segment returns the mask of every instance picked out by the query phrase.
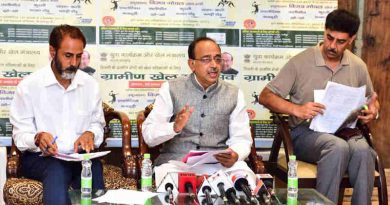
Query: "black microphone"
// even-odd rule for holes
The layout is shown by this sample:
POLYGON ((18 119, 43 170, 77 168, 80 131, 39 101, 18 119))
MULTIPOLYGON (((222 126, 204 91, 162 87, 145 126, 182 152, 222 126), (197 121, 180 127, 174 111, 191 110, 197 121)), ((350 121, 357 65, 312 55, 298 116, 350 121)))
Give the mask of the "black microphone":
POLYGON ((196 194, 195 195, 196 189, 196 175, 193 173, 179 173, 178 177, 179 185, 179 192, 182 193, 188 193, 191 198, 194 198, 196 194))
POLYGON ((172 203, 174 201, 173 190, 174 187, 173 184, 169 183, 166 183, 165 186, 166 193, 165 197, 165 201, 168 203, 172 203))
POLYGON ((255 196, 253 196, 250 188, 249 185, 248 181, 245 177, 245 176, 238 174, 232 176, 232 181, 234 185, 234 188, 238 191, 243 191, 246 196, 252 203, 258 204, 258 202, 255 196))
MULTIPOLYGON (((224 191, 226 194, 226 196, 228 200, 229 201, 233 204, 240 205, 240 202, 237 196, 236 197, 236 192, 234 188, 232 187, 229 188, 224 191)), ((223 187, 223 184, 222 185, 223 187)))
POLYGON ((185 192, 188 193, 191 198, 195 197, 195 194, 193 188, 193 184, 190 182, 186 182, 185 185, 185 192))
POLYGON ((171 172, 173 173, 167 173, 159 184, 156 191, 160 193, 164 193, 166 194, 160 197, 159 197, 161 202, 164 202, 169 204, 173 204, 175 200, 175 195, 177 196, 178 191, 177 184, 178 179, 178 175, 179 174, 171 172), (175 181, 174 179, 175 177, 175 181))
POLYGON ((205 194, 205 198, 206 199, 202 200, 202 204, 212 205, 213 203, 211 196, 211 191, 212 191, 210 186, 203 186, 202 190, 201 191, 205 194))
POLYGON ((270 189, 273 186, 271 185, 273 184, 269 185, 269 181, 264 181, 258 177, 257 182, 255 189, 253 191, 254 194, 258 197, 260 201, 266 204, 270 204, 271 194, 270 194, 267 186, 268 184, 270 189), (268 183, 267 185, 265 184, 268 183))
POLYGON ((240 204, 240 202, 237 196, 236 197, 236 192, 233 186, 229 177, 224 171, 220 170, 208 178, 208 180, 210 184, 217 193, 222 199, 224 203, 224 204, 228 204, 229 201, 230 203, 231 204, 240 204))
POLYGON ((220 196, 223 200, 224 204, 227 204, 228 199, 225 192, 225 187, 223 183, 221 181, 217 186, 220 193, 220 196))

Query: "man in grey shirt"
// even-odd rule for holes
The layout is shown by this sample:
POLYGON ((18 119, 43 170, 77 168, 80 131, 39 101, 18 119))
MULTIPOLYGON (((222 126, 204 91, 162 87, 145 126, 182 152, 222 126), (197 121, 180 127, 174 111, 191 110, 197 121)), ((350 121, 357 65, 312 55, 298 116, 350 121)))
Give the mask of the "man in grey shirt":
POLYGON ((330 133, 317 132, 310 129, 308 121, 317 115, 322 114, 326 108, 322 104, 314 102, 314 96, 313 91, 317 89, 325 89, 326 83, 330 81, 353 87, 367 86, 366 96, 369 97, 368 110, 361 111, 365 114, 357 117, 363 123, 367 123, 376 118, 379 108, 379 104, 365 63, 346 48, 355 40, 360 21, 357 16, 341 9, 332 11, 327 17, 325 25, 324 40, 316 46, 309 48, 292 58, 282 69, 276 78, 271 81, 260 94, 259 102, 271 110, 280 113, 290 114, 290 122, 294 151, 299 160, 317 164, 317 190, 336 203, 338 202, 339 186, 343 175, 347 172, 354 190, 352 198, 352 204, 370 204, 374 180, 374 166, 375 153, 360 134, 346 141, 330 133), (289 95, 290 101, 284 99, 289 95))

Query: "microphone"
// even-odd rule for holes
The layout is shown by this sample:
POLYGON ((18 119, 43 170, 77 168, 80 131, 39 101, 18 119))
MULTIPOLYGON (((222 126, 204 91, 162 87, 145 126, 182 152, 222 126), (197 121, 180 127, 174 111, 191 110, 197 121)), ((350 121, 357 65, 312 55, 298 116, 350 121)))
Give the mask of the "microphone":
POLYGON ((220 170, 208 178, 208 180, 211 186, 218 196, 220 196, 225 204, 229 202, 233 204, 240 204, 240 202, 237 196, 236 197, 236 192, 228 176, 224 171, 220 170))
POLYGON ((212 205, 213 203, 213 201, 211 197, 211 187, 209 186, 205 186, 202 188, 202 192, 205 194, 205 198, 206 199, 202 200, 202 204, 212 205))
POLYGON ((196 189, 196 185, 197 179, 195 174, 193 173, 179 173, 178 177, 179 187, 179 193, 188 193, 191 198, 195 198, 196 189))
POLYGON ((225 194, 226 192, 226 196, 228 200, 229 201, 234 204, 239 205, 241 204, 239 199, 236 195, 236 191, 235 190, 233 187, 229 187, 231 188, 226 189, 225 194))
MULTIPOLYGON (((202 204, 212 205, 213 204, 212 195, 215 195, 215 193, 212 188, 207 178, 207 176, 203 176, 202 184, 199 189, 198 196, 199 197, 205 196, 203 197, 206 197, 202 200, 199 199, 199 201, 202 201, 202 204)), ((200 178, 199 182, 201 180, 200 178)))
POLYGON ((258 179, 257 182, 255 189, 253 191, 254 194, 260 198, 260 201, 264 202, 265 204, 269 204, 270 202, 270 195, 265 184, 262 179, 258 179))
POLYGON ((162 193, 166 193, 163 200, 164 201, 169 204, 170 204, 174 203, 175 197, 176 196, 178 195, 177 182, 177 173, 167 173, 164 177, 157 189, 157 192, 162 193), (176 180, 173 179, 175 178, 176 180))
POLYGON ((261 199, 259 200, 267 204, 270 204, 271 200, 271 196, 272 198, 274 196, 273 185, 273 181, 274 183, 273 177, 269 174, 256 174, 257 182, 256 187, 253 192, 254 193, 261 199))
POLYGON ((246 179, 247 175, 245 175, 241 172, 233 175, 232 175, 231 179, 233 183, 234 187, 237 191, 243 191, 246 196, 252 203, 259 204, 255 196, 252 195, 252 192, 249 186, 248 180, 246 179))

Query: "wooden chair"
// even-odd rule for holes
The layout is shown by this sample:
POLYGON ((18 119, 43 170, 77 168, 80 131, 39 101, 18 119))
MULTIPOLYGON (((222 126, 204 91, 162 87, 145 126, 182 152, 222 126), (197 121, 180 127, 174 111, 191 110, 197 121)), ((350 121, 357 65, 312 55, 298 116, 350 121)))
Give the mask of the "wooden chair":
MULTIPOLYGON (((293 150, 293 146, 288 123, 288 116, 279 114, 273 113, 271 119, 277 124, 277 128, 270 154, 269 160, 266 164, 266 169, 273 175, 287 183, 287 170, 288 156, 294 154, 293 150), (282 143, 284 148, 284 153, 279 153, 282 143)), ((307 163, 302 161, 298 161, 298 188, 316 188, 316 180, 317 168, 315 164, 307 163)), ((374 187, 377 187, 378 193, 379 205, 388 205, 387 188, 385 174, 380 157, 377 155, 375 163, 375 180, 374 187)), ((345 188, 353 188, 349 182, 347 173, 342 180, 340 185, 339 204, 342 204, 345 188)), ((372 142, 372 137, 367 125, 359 125, 359 128, 371 147, 375 150, 374 144, 372 142)))
MULTIPOLYGON (((146 118, 152 110, 153 108, 153 104, 149 104, 144 110, 139 112, 137 116, 137 124, 138 138, 139 144, 138 165, 138 176, 140 176, 141 170, 140 172, 141 163, 143 158, 143 154, 146 153, 151 153, 152 162, 159 154, 159 150, 160 146, 157 146, 152 148, 148 147, 148 146, 143 139, 142 132, 142 125, 146 118)), ((251 148, 250 156, 249 154, 247 161, 249 167, 256 173, 264 173, 265 169, 263 161, 261 156, 257 155, 254 141, 251 148)), ((251 129, 252 138, 253 140, 254 135, 254 131, 252 127, 251 129)))
MULTIPOLYGON (((129 189, 136 189, 136 180, 137 176, 136 163, 136 157, 132 154, 130 137, 130 128, 131 128, 129 119, 125 113, 117 111, 103 103, 103 107, 106 124, 104 128, 104 140, 99 149, 99 151, 107 149, 106 146, 106 139, 112 135, 111 129, 109 125, 110 121, 114 119, 119 120, 122 130, 122 151, 121 155, 122 167, 113 166, 103 162, 103 169, 105 188, 110 189, 126 188, 129 189)), ((12 140, 12 145, 7 162, 7 180, 4 186, 3 192, 4 200, 8 205, 13 204, 22 205, 20 204, 33 205, 43 204, 42 198, 43 196, 42 183, 35 180, 20 177, 20 152, 12 140)))

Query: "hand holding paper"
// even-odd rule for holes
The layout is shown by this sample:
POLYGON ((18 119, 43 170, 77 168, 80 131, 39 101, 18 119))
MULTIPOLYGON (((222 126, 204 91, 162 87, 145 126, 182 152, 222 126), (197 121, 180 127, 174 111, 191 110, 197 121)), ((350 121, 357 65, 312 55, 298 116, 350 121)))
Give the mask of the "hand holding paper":
POLYGON ((225 167, 229 168, 233 166, 238 159, 238 154, 234 151, 232 149, 228 148, 226 154, 225 152, 216 154, 214 155, 217 160, 225 167))
POLYGON ((193 167, 194 166, 201 164, 219 163, 219 162, 215 157, 215 155, 222 153, 228 153, 232 152, 229 150, 225 150, 207 151, 200 151, 192 150, 181 160, 184 162, 193 167))
POLYGON ((366 87, 364 86, 358 88, 354 87, 347 86, 332 82, 328 82, 325 91, 322 91, 324 96, 318 95, 318 90, 314 91, 315 101, 324 104, 327 109, 325 110, 323 115, 317 115, 312 121, 310 125, 310 129, 320 132, 335 133, 340 127, 345 126, 352 128, 354 128, 356 124, 357 119, 357 115, 355 115, 351 123, 344 124, 345 121, 349 119, 349 116, 353 115, 355 109, 360 109, 365 103, 365 97, 366 87))

